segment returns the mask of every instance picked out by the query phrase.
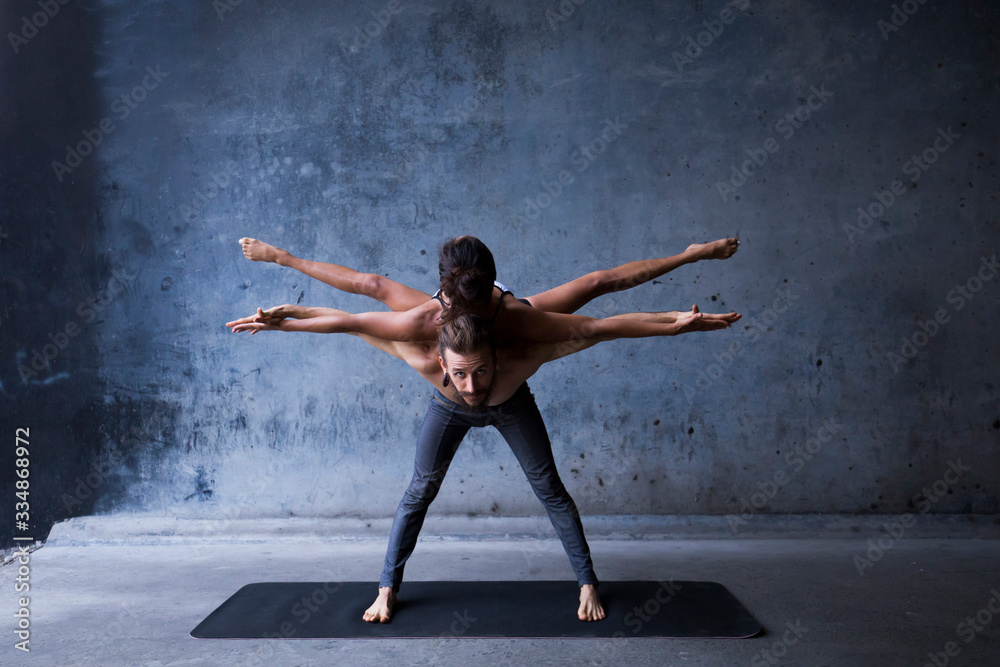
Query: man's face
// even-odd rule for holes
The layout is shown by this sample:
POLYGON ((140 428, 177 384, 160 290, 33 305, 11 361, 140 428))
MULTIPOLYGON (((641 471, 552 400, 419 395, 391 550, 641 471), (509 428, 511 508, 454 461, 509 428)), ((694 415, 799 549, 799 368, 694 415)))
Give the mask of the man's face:
POLYGON ((496 370, 495 356, 488 346, 483 346, 479 351, 469 354, 459 354, 449 350, 445 350, 445 357, 440 359, 442 368, 449 377, 457 392, 463 401, 470 406, 474 407, 485 406, 488 399, 495 380, 496 370))

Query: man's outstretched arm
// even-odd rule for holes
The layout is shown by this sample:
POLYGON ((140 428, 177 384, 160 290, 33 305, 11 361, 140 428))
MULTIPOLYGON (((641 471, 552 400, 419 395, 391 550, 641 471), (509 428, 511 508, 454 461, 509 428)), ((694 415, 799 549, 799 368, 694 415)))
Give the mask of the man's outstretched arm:
POLYGON ((225 325, 231 328, 234 333, 248 332, 252 335, 260 331, 309 331, 323 333, 346 333, 357 336, 374 347, 404 361, 425 376, 429 365, 436 371, 436 354, 428 356, 425 349, 426 344, 401 342, 382 338, 355 331, 349 330, 352 314, 345 311, 330 308, 293 305, 283 305, 264 310, 258 308, 256 314, 229 322, 225 325))
POLYGON ((238 321, 260 321, 271 319, 278 320, 287 318, 302 319, 307 319, 325 315, 345 315, 350 314, 345 311, 327 307, 304 306, 295 304, 283 304, 264 310, 258 309, 258 314, 238 321))
POLYGON ((257 315, 227 323, 234 333, 276 330, 289 332, 342 333, 369 336, 387 341, 412 342, 427 340, 436 340, 437 331, 432 324, 428 327, 426 319, 411 311, 401 312, 374 312, 354 314, 334 309, 290 306, 280 306, 266 311, 259 310, 257 315))
MULTIPOLYGON (((527 346, 550 343, 554 344, 585 340, 611 340, 619 338, 634 338, 673 335, 689 331, 679 328, 680 319, 668 321, 669 313, 660 313, 651 319, 648 314, 636 313, 626 317, 614 317, 599 319, 573 314, 547 313, 515 302, 502 315, 502 328, 497 328, 503 346, 527 346)), ((714 315, 698 325, 702 318, 693 318, 696 326, 705 326, 699 331, 728 326, 715 326, 721 321, 714 315)), ((735 312, 724 316, 729 318, 738 317, 735 312)))
POLYGON ((615 340, 624 337, 643 337, 676 335, 698 331, 710 331, 728 328, 743 316, 735 312, 723 314, 701 313, 695 304, 689 312, 672 311, 647 313, 626 313, 583 324, 575 336, 559 343, 546 345, 550 348, 550 355, 545 361, 557 359, 583 350, 603 341, 615 340), (645 330, 653 332, 645 335, 640 334, 645 330), (624 332, 630 335, 615 335, 620 332, 624 332), (637 326, 637 323, 653 327, 637 326))
MULTIPOLYGON (((513 374, 516 382, 528 379, 545 363, 576 353, 593 346, 600 342, 622 337, 600 330, 600 326, 593 325, 579 329, 575 335, 554 343, 524 343, 502 348, 505 355, 503 363, 508 372, 513 374)), ((738 313, 718 314, 702 314, 695 305, 690 312, 673 311, 654 313, 628 313, 601 320, 584 319, 594 323, 611 321, 614 326, 643 325, 649 336, 675 335, 697 331, 708 331, 728 328, 742 316, 738 313)), ((628 333, 637 334, 640 329, 630 329, 628 333)), ((638 334, 629 337, 643 337, 638 334)))

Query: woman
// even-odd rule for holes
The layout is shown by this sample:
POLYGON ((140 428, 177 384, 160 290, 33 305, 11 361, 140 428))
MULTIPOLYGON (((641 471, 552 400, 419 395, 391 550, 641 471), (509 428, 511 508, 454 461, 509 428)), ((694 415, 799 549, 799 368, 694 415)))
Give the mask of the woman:
MULTIPOLYGON (((496 271, 492 253, 480 240, 470 236, 461 236, 446 242, 439 255, 440 290, 433 296, 377 274, 366 274, 338 265, 300 259, 283 250, 252 238, 239 239, 244 253, 248 259, 288 266, 345 292, 369 296, 387 305, 393 312, 344 314, 322 323, 334 332, 367 334, 383 340, 436 342, 439 326, 461 314, 475 314, 493 323, 499 343, 571 341, 593 333, 603 333, 616 338, 662 335, 663 329, 639 318, 612 318, 600 321, 571 314, 599 295, 631 288, 658 277, 682 265, 708 259, 727 259, 736 252, 740 241, 734 238, 721 239, 711 243, 690 245, 683 253, 669 257, 631 262, 609 270, 595 271, 552 289, 520 300, 503 298, 511 292, 496 282, 496 271)), ((289 317, 288 307, 281 306, 264 312, 264 317, 289 317)))

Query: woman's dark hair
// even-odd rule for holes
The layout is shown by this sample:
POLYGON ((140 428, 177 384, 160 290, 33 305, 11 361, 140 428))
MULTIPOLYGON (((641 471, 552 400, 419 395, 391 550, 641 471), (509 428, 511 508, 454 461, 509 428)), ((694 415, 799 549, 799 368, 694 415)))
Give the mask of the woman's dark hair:
POLYGON ((492 253, 483 242, 473 236, 462 236, 448 241, 442 246, 439 257, 440 290, 449 304, 442 309, 441 320, 445 323, 451 322, 460 315, 490 303, 496 275, 496 267, 492 253))
POLYGON ((496 352, 496 344, 493 329, 485 320, 477 315, 465 313, 457 316, 450 322, 441 327, 438 336, 440 357, 445 358, 445 349, 460 355, 468 355, 480 351, 485 344, 491 351, 496 352))

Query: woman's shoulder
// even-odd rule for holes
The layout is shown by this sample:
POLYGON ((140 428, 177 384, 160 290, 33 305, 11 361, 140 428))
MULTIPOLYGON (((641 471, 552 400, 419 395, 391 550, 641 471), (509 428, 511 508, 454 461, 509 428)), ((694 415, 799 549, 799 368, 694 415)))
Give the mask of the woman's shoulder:
POLYGON ((436 317, 438 313, 442 310, 442 304, 436 299, 433 298, 410 309, 407 313, 414 317, 422 319, 432 317, 436 317))

